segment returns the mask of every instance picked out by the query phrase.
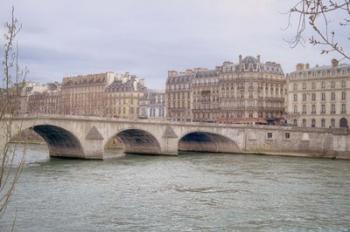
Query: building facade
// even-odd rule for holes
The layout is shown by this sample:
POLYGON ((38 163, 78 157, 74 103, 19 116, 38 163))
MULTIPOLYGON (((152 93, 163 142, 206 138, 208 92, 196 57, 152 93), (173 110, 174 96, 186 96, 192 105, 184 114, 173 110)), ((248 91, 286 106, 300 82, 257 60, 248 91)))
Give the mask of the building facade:
POLYGON ((220 102, 219 104, 220 99, 219 84, 220 68, 213 70, 208 70, 203 68, 201 69, 196 69, 194 77, 191 84, 192 87, 191 92, 193 103, 192 111, 193 121, 208 122, 215 122, 218 118, 221 111, 220 102))
MULTIPOLYGON (((17 85, 7 91, 0 89, 0 106, 6 110, 6 112, 13 114, 55 114, 74 115, 97 116, 104 117, 127 118, 134 119, 138 117, 140 101, 144 96, 147 89, 144 84, 143 80, 138 79, 135 75, 130 75, 129 73, 121 74, 110 72, 106 73, 83 75, 68 77, 64 78, 62 84, 55 82, 56 83, 41 84, 33 82, 24 82, 17 85)), ((154 104, 159 103, 158 98, 154 104)), ((162 99, 164 103, 164 93, 162 99)), ((161 114, 165 114, 162 110, 161 114)))
POLYGON ((330 66, 317 66, 312 68, 307 64, 297 64, 295 71, 287 75, 288 85, 288 97, 287 101, 288 123, 296 126, 303 127, 340 128, 338 127, 348 128, 350 104, 350 64, 339 64, 338 60, 333 59, 330 66))
POLYGON ((169 71, 166 89, 168 118, 177 121, 217 122, 224 123, 267 123, 271 120, 281 119, 284 115, 285 109, 286 87, 286 80, 280 64, 273 62, 268 62, 262 63, 259 56, 256 58, 249 56, 243 58, 239 55, 239 63, 226 62, 212 70, 198 68, 181 73, 173 71, 169 71))
POLYGON ((240 55, 238 64, 234 64, 226 61, 221 67, 219 83, 220 101, 221 112, 217 121, 232 123, 266 123, 270 120, 274 121, 283 117, 285 109, 286 81, 281 65, 275 62, 261 62, 260 56, 254 57, 248 56, 244 58, 240 55))
POLYGON ((116 74, 112 72, 106 72, 106 73, 83 75, 68 77, 63 78, 62 87, 62 95, 61 110, 62 114, 73 115, 99 116, 103 116, 107 114, 106 105, 104 101, 105 99, 105 91, 108 86, 115 80, 116 74))
POLYGON ((184 72, 170 71, 168 73, 168 77, 166 83, 166 103, 167 119, 173 121, 192 121, 192 109, 191 88, 191 84, 196 72, 190 69, 184 72))
POLYGON ((140 100, 143 99, 146 92, 146 88, 144 84, 143 80, 138 79, 136 76, 126 73, 121 76, 116 77, 116 79, 106 88, 105 93, 105 98, 104 102, 106 110, 105 116, 120 118, 136 119, 138 117, 140 109, 140 100))
MULTIPOLYGON (((26 114, 31 113, 35 111, 32 107, 33 103, 30 98, 35 94, 40 94, 48 89, 48 85, 36 83, 37 82, 24 81, 26 82, 17 83, 13 86, 7 90, 1 88, 0 95, 0 101, 1 109, 8 113, 17 115, 20 114, 26 114)), ((36 109, 43 103, 39 102, 34 104, 36 109)))
POLYGON ((61 92, 61 84, 57 82, 53 83, 49 83, 41 86, 44 88, 37 89, 33 88, 30 92, 27 92, 27 108, 26 113, 31 114, 60 114, 60 110, 61 92))
POLYGON ((140 101, 140 103, 139 118, 152 119, 162 120, 165 119, 166 113, 165 96, 165 92, 161 91, 153 90, 148 90, 140 101))

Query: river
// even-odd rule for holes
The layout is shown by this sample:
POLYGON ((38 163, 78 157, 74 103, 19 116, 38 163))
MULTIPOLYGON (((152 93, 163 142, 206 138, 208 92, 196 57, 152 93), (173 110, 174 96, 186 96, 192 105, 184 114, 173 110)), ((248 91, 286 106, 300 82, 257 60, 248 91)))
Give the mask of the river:
POLYGON ((177 157, 131 155, 102 161, 92 161, 49 158, 46 146, 30 145, 26 153, 26 164, 5 215, 0 220, 0 231, 7 231, 15 220, 15 231, 36 232, 63 231, 223 231, 350 231, 350 161, 293 157, 196 153, 181 154, 177 157))

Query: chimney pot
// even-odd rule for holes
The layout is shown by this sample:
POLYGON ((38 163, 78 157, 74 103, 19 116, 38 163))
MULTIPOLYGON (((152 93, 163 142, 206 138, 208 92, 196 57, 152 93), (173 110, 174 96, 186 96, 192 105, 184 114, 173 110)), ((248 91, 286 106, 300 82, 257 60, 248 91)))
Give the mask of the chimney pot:
POLYGON ((300 63, 299 62, 296 66, 296 70, 299 71, 303 70, 304 68, 304 64, 300 63))
POLYGON ((336 59, 332 59, 331 61, 332 67, 337 67, 339 63, 340 62, 336 59))

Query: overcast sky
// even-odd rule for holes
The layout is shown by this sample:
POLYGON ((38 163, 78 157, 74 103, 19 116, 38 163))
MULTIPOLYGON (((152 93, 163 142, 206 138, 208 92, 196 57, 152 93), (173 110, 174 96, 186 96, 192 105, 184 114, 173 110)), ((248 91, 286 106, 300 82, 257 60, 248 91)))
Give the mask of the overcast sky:
MULTIPOLYGON (((119 72, 129 72, 145 79, 147 85, 152 88, 164 88, 168 70, 182 70, 193 67, 202 67, 213 68, 226 60, 237 62, 239 54, 255 56, 259 53, 263 61, 274 61, 281 63, 285 72, 293 71, 297 62, 309 62, 312 66, 316 64, 330 64, 330 59, 338 55, 321 56, 319 49, 308 44, 292 49, 285 40, 290 39, 294 32, 296 21, 292 22, 292 28, 286 31, 284 29, 288 23, 288 15, 284 14, 297 0, 164 0, 101 0, 97 1, 59 0, 55 1, 37 0, 0 0, 0 20, 2 24, 10 19, 10 8, 14 4, 16 17, 24 26, 18 37, 21 63, 29 67, 30 73, 28 79, 42 82, 61 81, 64 76, 112 71, 119 72)), ((1 38, 1 45, 5 41, 1 38)))

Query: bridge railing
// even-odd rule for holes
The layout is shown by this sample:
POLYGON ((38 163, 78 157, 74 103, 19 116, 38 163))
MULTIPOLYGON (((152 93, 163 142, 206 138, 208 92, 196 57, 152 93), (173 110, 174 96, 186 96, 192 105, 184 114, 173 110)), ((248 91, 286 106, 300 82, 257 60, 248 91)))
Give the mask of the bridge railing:
POLYGON ((154 124, 176 126, 192 126, 200 128, 206 127, 207 128, 225 128, 248 129, 278 130, 286 130, 302 132, 314 132, 335 134, 344 135, 350 135, 350 130, 347 128, 322 128, 302 127, 298 127, 291 125, 286 126, 274 125, 233 124, 212 123, 198 122, 182 122, 165 120, 143 119, 126 119, 109 117, 87 116, 74 115, 50 114, 23 114, 19 115, 15 118, 12 117, 11 120, 17 119, 20 120, 34 120, 41 119, 64 120, 68 120, 106 122, 132 123, 147 124, 154 124))

